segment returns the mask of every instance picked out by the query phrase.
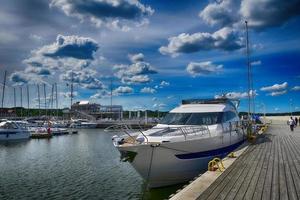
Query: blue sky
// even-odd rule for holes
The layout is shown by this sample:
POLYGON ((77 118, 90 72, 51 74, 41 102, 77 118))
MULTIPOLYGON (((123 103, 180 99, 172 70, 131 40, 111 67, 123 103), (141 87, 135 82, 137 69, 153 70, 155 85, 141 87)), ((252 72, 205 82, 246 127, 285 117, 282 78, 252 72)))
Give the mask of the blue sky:
POLYGON ((52 83, 58 83, 60 107, 69 106, 70 101, 68 83, 73 75, 75 86, 75 100, 88 100, 102 104, 110 104, 110 82, 113 82, 113 103, 123 105, 125 109, 153 109, 168 110, 179 104, 183 98, 211 98, 224 93, 230 98, 237 98, 241 100, 240 111, 247 110, 247 74, 245 48, 245 25, 243 21, 248 20, 251 53, 250 58, 253 70, 256 110, 262 111, 264 103, 268 112, 286 112, 300 110, 300 5, 300 0, 283 1, 279 0, 246 0, 192 1, 110 0, 22 0, 0 0, 0 68, 2 79, 5 69, 8 73, 8 86, 6 92, 5 106, 13 106, 13 88, 17 89, 17 104, 20 105, 20 87, 23 87, 23 105, 26 105, 26 84, 30 89, 30 107, 37 105, 37 84, 46 84, 49 99, 52 83))

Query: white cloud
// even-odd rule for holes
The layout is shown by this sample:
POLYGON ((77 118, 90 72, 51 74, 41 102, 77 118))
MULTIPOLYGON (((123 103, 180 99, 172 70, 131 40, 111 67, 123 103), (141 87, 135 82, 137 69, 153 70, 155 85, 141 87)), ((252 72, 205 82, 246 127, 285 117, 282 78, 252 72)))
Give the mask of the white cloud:
MULTIPOLYGON (((65 98, 70 98, 71 96, 71 92, 60 92, 60 96, 61 95, 65 98)), ((72 94, 73 98, 78 96, 78 92, 76 91, 75 90, 72 94)))
POLYGON ((239 16, 236 13, 237 8, 238 10, 239 5, 237 0, 222 0, 218 2, 213 2, 209 4, 199 13, 199 17, 203 19, 207 24, 212 25, 218 25, 225 26, 230 25, 238 20, 239 16))
POLYGON ((287 88, 288 87, 288 83, 286 82, 285 82, 281 84, 275 84, 272 86, 268 86, 260 88, 261 91, 265 91, 270 92, 274 91, 283 90, 287 88))
MULTIPOLYGON (((226 98, 231 99, 244 99, 249 97, 249 96, 248 92, 228 92, 230 93, 226 93, 225 96, 226 98)), ((252 91, 251 89, 250 93, 250 97, 254 97, 258 95, 256 91, 252 91)), ((216 99, 224 97, 224 95, 215 95, 215 97, 216 99)))
POLYGON ((122 83, 127 84, 136 84, 149 83, 151 80, 148 75, 136 75, 138 76, 127 77, 123 77, 121 80, 122 83))
POLYGON ((140 62, 144 61, 144 55, 141 53, 137 53, 139 54, 129 54, 128 56, 131 62, 134 63, 140 62))
POLYGON ((87 60, 85 59, 94 59, 93 57, 93 53, 97 51, 99 47, 97 42, 94 40, 90 38, 85 37, 81 37, 74 35, 68 36, 58 35, 56 39, 56 42, 52 44, 44 46, 36 51, 35 53, 41 55, 52 58, 63 58, 67 57, 71 58, 87 60))
POLYGON ((170 55, 174 57, 182 53, 191 53, 201 51, 212 50, 219 49, 217 50, 231 51, 239 49, 243 47, 244 45, 240 36, 238 32, 233 29, 228 27, 225 27, 213 33, 200 32, 192 34, 185 33, 181 33, 180 35, 173 37, 168 38, 169 42, 168 46, 163 46, 159 48, 160 53, 166 55, 170 55))
POLYGON ((155 103, 153 106, 153 108, 157 108, 158 109, 166 107, 166 104, 162 103, 155 103))
POLYGON ((116 95, 125 94, 129 94, 134 92, 133 88, 126 86, 119 86, 119 87, 113 90, 113 94, 116 95))
POLYGON ((290 90, 295 91, 300 91, 300 86, 295 86, 290 90))
POLYGON ((147 83, 151 81, 150 77, 147 75, 157 73, 157 72, 149 63, 145 62, 137 62, 127 66, 129 65, 115 65, 113 68, 115 72, 114 75, 120 79, 121 79, 122 83, 129 84, 147 83))
MULTIPOLYGON (((101 91, 96 91, 98 92, 93 95, 89 97, 92 99, 97 99, 110 97, 111 95, 111 93, 109 91, 105 90, 99 90, 101 91)), ((112 94, 114 97, 115 95, 116 94, 112 94)))
POLYGON ((293 17, 299 15, 299 10, 300 4, 299 0, 281 1, 283 0, 223 0, 219 1, 214 1, 210 3, 200 12, 199 16, 208 24, 212 25, 231 26, 235 26, 239 27, 243 20, 247 20, 249 25, 252 29, 261 30, 270 27, 280 26, 293 17))
POLYGON ((165 81, 161 81, 160 86, 162 87, 169 86, 171 84, 169 82, 165 81))
POLYGON ((276 91, 266 94, 269 96, 280 96, 287 93, 287 90, 283 90, 281 91, 276 91))
POLYGON ((130 29, 130 25, 138 26, 146 24, 147 19, 146 17, 150 16, 155 12, 150 6, 146 6, 141 3, 137 0, 132 1, 130 0, 87 0, 75 0, 77 1, 69 0, 52 0, 50 4, 51 7, 56 7, 60 9, 68 16, 78 18, 82 22, 87 21, 98 27, 104 26, 111 29, 117 29, 127 31, 130 29))
POLYGON ((251 62, 252 67, 253 66, 257 66, 262 64, 263 63, 259 60, 251 62))
POLYGON ((152 88, 148 87, 145 87, 141 89, 140 92, 143 93, 148 93, 152 94, 156 92, 156 90, 152 88))
POLYGON ((30 34, 29 37, 31 39, 38 42, 42 41, 42 37, 38 35, 34 34, 30 34))
POLYGON ((204 62, 199 62, 201 63, 194 62, 190 62, 187 67, 186 69, 188 73, 192 75, 193 77, 200 76, 204 76, 212 74, 215 74, 219 72, 223 69, 223 65, 216 65, 211 62, 211 61, 208 61, 204 62))
POLYGON ((78 84, 84 88, 89 89, 101 89, 105 88, 104 84, 97 78, 95 77, 97 72, 93 70, 89 69, 83 69, 85 70, 77 71, 73 71, 71 70, 67 71, 63 74, 61 74, 60 79, 64 81, 71 82, 78 84))
POLYGON ((256 1, 250 0, 242 0, 241 5, 240 12, 243 18, 244 19, 248 20, 249 24, 252 28, 259 29, 263 29, 269 27, 279 26, 281 25, 291 18, 300 14, 299 11, 300 4, 299 0, 291 0, 287 1, 277 0, 254 0, 256 1))

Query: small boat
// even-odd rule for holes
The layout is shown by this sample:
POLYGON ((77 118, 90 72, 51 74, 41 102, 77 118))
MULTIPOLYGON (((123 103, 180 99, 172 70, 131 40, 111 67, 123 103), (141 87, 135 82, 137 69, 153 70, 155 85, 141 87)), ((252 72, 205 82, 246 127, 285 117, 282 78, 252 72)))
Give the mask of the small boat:
POLYGON ((69 131, 65 128, 50 128, 50 131, 53 136, 56 136, 69 134, 69 131))
POLYGON ((199 99, 183 100, 180 106, 172 110, 154 127, 146 131, 130 132, 127 126, 123 126, 124 136, 113 136, 113 144, 120 152, 121 156, 121 160, 129 162, 135 169, 148 183, 148 187, 153 188, 171 185, 189 181, 202 172, 207 170, 207 163, 215 157, 223 157, 232 151, 244 142, 245 138, 245 133, 236 108, 233 102, 225 98, 220 99, 199 99))
POLYGON ((0 141, 6 141, 30 139, 30 133, 28 129, 20 123, 19 123, 12 121, 5 120, 5 121, 0 122, 0 141))
POLYGON ((70 128, 75 128, 79 129, 81 128, 86 129, 91 128, 95 128, 97 127, 97 123, 96 122, 92 122, 84 119, 75 119, 77 120, 72 120, 72 123, 70 124, 70 128))

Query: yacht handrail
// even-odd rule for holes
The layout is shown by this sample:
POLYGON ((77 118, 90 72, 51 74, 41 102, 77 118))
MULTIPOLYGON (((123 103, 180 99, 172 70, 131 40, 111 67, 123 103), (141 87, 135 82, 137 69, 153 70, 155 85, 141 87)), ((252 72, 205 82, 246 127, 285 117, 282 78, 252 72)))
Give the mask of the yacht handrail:
MULTIPOLYGON (((199 132, 203 135, 207 135, 211 136, 210 131, 208 127, 208 125, 194 125, 192 126, 187 126, 169 127, 171 126, 163 127, 157 127, 151 128, 151 130, 156 129, 161 131, 158 132, 163 132, 169 130, 173 130, 177 131, 183 135, 186 141, 188 135, 193 134, 198 134, 199 132)), ((147 136, 146 136, 141 128, 141 126, 139 130, 135 131, 132 128, 129 124, 117 124, 107 127, 107 128, 103 130, 107 132, 113 130, 115 130, 113 131, 119 130, 123 132, 127 135, 133 139, 136 139, 129 133, 132 132, 140 132, 146 139, 147 143, 149 143, 149 140, 147 136)), ((156 136, 159 137, 164 137, 164 135, 159 135, 161 136, 156 136)), ((151 135, 151 136, 156 137, 155 135, 151 135)))

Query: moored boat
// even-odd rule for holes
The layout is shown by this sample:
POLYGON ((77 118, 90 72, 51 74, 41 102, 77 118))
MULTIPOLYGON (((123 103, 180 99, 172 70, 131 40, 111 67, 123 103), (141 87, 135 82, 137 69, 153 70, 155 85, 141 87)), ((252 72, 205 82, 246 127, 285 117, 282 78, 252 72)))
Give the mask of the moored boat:
POLYGON ((29 139, 30 135, 30 133, 27 128, 19 123, 12 121, 5 120, 5 121, 0 122, 0 141, 5 141, 20 140, 29 139))
POLYGON ((172 110, 154 127, 146 131, 141 131, 131 134, 125 126, 126 135, 122 136, 114 136, 113 139, 114 146, 120 151, 122 160, 129 161, 139 174, 147 181, 149 188, 166 186, 188 181, 196 176, 202 171, 207 169, 208 162, 215 157, 222 157, 226 155, 243 143, 245 138, 243 126, 239 118, 236 106, 227 98, 204 100, 199 99, 183 100, 182 105, 172 110))

